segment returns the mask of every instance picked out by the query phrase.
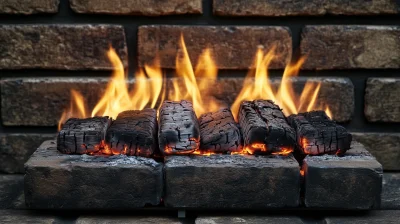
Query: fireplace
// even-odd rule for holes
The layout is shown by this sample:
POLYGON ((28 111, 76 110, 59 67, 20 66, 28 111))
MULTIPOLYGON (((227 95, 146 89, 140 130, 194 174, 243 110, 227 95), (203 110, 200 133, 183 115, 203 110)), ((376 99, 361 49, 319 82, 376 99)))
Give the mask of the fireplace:
POLYGON ((176 77, 172 81, 172 91, 167 93, 165 76, 160 65, 160 58, 156 57, 153 63, 137 71, 134 84, 129 82, 122 63, 114 48, 108 51, 109 60, 114 67, 114 72, 102 96, 92 108, 88 108, 86 96, 71 88, 71 99, 60 118, 57 140, 44 142, 26 164, 25 184, 27 205, 31 208, 42 209, 133 209, 151 207, 186 209, 347 209, 366 210, 379 208, 382 180, 382 166, 360 143, 353 141, 351 133, 333 120, 329 104, 318 97, 321 86, 319 82, 306 81, 300 92, 292 86, 293 79, 306 60, 306 56, 288 64, 277 86, 268 77, 268 68, 280 54, 274 45, 267 53, 262 47, 258 47, 241 91, 230 106, 209 94, 217 79, 217 65, 211 49, 206 48, 199 56, 197 65, 193 67, 184 39, 181 33, 176 58, 176 77), (361 187, 368 185, 368 189, 361 187))

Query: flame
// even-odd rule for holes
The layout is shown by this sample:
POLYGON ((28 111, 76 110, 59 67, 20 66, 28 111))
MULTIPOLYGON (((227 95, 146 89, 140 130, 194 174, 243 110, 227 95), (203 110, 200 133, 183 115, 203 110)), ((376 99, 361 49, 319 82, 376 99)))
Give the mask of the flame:
MULTIPOLYGON (((275 46, 265 54, 263 48, 259 46, 254 60, 252 68, 248 73, 244 81, 244 84, 241 91, 232 105, 231 109, 236 120, 240 105, 244 100, 268 99, 273 101, 282 108, 283 112, 286 116, 303 112, 315 110, 322 110, 316 106, 317 98, 321 87, 321 83, 307 82, 304 87, 302 93, 298 97, 293 88, 291 78, 297 76, 302 65, 303 65, 307 57, 301 57, 297 62, 288 64, 285 69, 279 86, 277 90, 272 86, 268 73, 268 68, 275 55, 275 46)), ((330 117, 332 117, 328 106, 324 109, 330 117)))
MULTIPOLYGON (((159 61, 156 59, 152 65, 145 65, 143 69, 138 70, 135 75, 135 81, 130 92, 129 88, 129 84, 127 81, 127 76, 123 64, 114 49, 110 48, 107 55, 114 69, 113 70, 112 78, 108 84, 103 95, 95 106, 91 112, 91 117, 98 116, 108 116, 115 119, 119 113, 128 110, 141 110, 146 107, 155 108, 155 107, 161 95, 161 100, 163 100, 165 96, 165 88, 162 90, 165 85, 159 61)), ((89 117, 85 109, 84 99, 80 93, 74 90, 71 90, 71 104, 69 108, 63 112, 58 125, 59 131, 64 122, 71 117, 80 118, 85 118, 89 117)), ((112 154, 111 149, 105 149, 106 154, 112 154)))
POLYGON ((285 156, 291 154, 293 151, 293 149, 287 148, 283 148, 278 152, 274 152, 270 154, 275 155, 283 155, 285 156))
POLYGON ((218 71, 217 67, 212 57, 211 50, 206 48, 199 57, 199 59, 195 69, 194 70, 184 41, 183 35, 180 36, 180 49, 178 52, 176 59, 176 75, 183 80, 184 85, 179 85, 179 79, 175 79, 172 81, 173 87, 173 92, 169 98, 174 101, 187 100, 191 101, 197 116, 199 116, 204 113, 218 110, 220 107, 218 103, 210 97, 207 93, 210 87, 214 85, 217 79, 218 71), (198 81, 195 77, 199 77, 203 78, 198 81), (207 103, 203 102, 206 98, 207 103))

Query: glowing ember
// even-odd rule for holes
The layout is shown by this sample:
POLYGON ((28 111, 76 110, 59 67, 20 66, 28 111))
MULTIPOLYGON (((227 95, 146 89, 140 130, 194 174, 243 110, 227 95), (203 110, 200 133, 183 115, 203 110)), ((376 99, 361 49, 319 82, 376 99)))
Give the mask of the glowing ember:
POLYGON ((293 151, 293 149, 284 148, 279 152, 273 152, 272 155, 288 155, 292 153, 293 151))

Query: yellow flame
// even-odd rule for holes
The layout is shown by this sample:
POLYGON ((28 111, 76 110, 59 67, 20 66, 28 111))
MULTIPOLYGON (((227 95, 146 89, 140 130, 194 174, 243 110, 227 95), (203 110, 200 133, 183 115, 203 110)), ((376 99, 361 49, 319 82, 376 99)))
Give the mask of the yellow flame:
POLYGON ((70 104, 68 108, 64 110, 61 116, 60 120, 58 124, 58 130, 61 130, 62 126, 62 125, 67 119, 72 117, 77 118, 86 118, 87 116, 85 102, 84 97, 77 91, 71 88, 70 93, 70 104))
MULTIPOLYGON (((265 54, 263 49, 259 47, 256 54, 253 64, 252 69, 250 69, 244 81, 244 84, 239 94, 232 105, 231 109, 236 120, 240 105, 244 101, 248 100, 267 99, 274 101, 278 105, 280 106, 286 116, 303 112, 314 110, 321 110, 320 105, 316 105, 317 98, 321 87, 321 83, 306 82, 305 86, 300 96, 296 94, 292 85, 292 78, 298 75, 300 69, 307 57, 301 57, 297 62, 288 64, 285 69, 279 86, 277 90, 274 88, 268 75, 268 68, 271 62, 274 58, 275 46, 265 54)), ((329 107, 323 108, 327 113, 331 117, 329 107)))

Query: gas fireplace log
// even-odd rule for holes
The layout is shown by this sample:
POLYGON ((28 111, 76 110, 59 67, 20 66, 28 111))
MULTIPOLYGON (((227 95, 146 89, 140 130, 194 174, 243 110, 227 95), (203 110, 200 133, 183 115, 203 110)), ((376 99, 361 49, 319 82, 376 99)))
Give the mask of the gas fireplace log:
POLYGON ((257 100, 253 101, 243 101, 240 107, 239 114, 239 123, 242 129, 245 147, 255 153, 270 153, 279 152, 285 149, 293 149, 295 144, 295 132, 289 125, 284 115, 279 107, 270 100, 257 100))
POLYGON ((111 123, 111 119, 107 117, 93 117, 95 118, 80 119, 74 118, 70 118, 63 126, 57 137, 57 149, 61 152, 67 154, 83 154, 100 151, 99 144, 104 140, 107 129, 111 123))
POLYGON ((188 154, 193 152, 199 148, 200 140, 200 134, 198 121, 191 102, 185 101, 183 100, 179 102, 173 101, 164 101, 160 109, 159 114, 159 131, 158 135, 159 143, 159 147, 162 153, 166 155, 181 154, 188 154))
POLYGON ((291 126, 296 130, 297 138, 297 148, 301 150, 304 154, 316 155, 328 153, 333 153, 344 154, 350 147, 352 139, 352 135, 342 126, 338 125, 328 117, 324 111, 313 111, 289 116, 288 120, 291 126))
POLYGON ((119 114, 116 120, 112 124, 108 130, 106 136, 106 142, 112 151, 113 153, 149 157, 154 153, 157 147, 157 114, 155 109, 145 109, 143 110, 135 110, 125 111, 119 114))
POLYGON ((232 114, 229 109, 223 109, 216 112, 212 112, 204 114, 199 118, 200 130, 201 141, 200 142, 200 148, 202 151, 213 152, 236 152, 242 150, 242 140, 240 130, 237 123, 235 122, 232 114))

